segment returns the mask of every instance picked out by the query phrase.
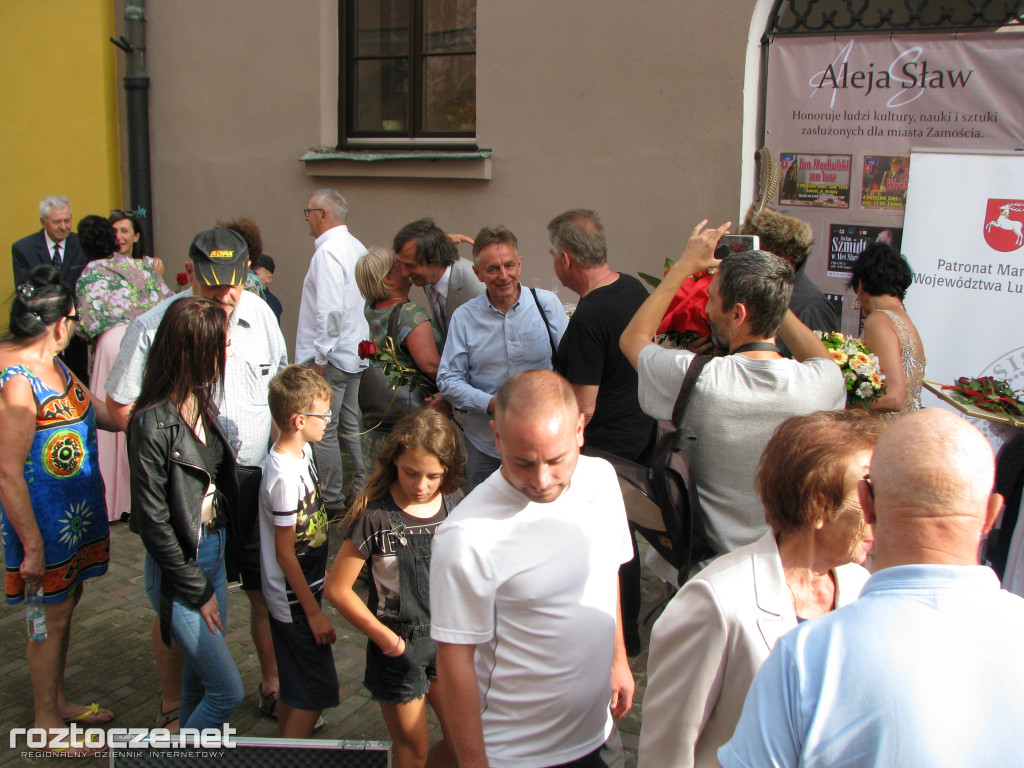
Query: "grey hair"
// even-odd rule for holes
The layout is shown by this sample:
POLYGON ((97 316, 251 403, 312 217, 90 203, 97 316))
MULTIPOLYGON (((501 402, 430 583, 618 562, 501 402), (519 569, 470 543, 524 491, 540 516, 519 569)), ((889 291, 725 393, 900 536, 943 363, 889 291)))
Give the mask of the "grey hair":
POLYGON ((494 227, 485 227, 481 229, 474 239, 472 251, 474 265, 479 265, 479 255, 486 248, 493 245, 509 245, 517 256, 519 255, 517 239, 513 233, 501 224, 494 227))
POLYGON ((368 253, 360 257, 355 265, 355 277, 357 285, 365 301, 372 306, 376 302, 386 299, 390 296, 390 289, 383 283, 392 270, 396 261, 394 253, 390 248, 377 246, 369 249, 368 253))
POLYGON ((792 294, 795 276, 793 268, 786 260, 765 251, 757 250, 731 255, 722 260, 717 273, 723 310, 729 310, 738 303, 743 304, 747 310, 752 333, 759 338, 769 338, 776 335, 788 308, 792 294))
POLYGON ((318 203, 322 207, 329 213, 332 219, 342 222, 346 222, 348 217, 349 207, 347 200, 338 190, 329 189, 321 189, 314 192, 313 197, 318 203))
POLYGON ((71 214, 71 205, 69 199, 63 196, 55 195, 48 195, 39 203, 39 212, 41 220, 49 217, 53 210, 60 210, 66 207, 71 214))
POLYGON ((557 253, 567 252, 582 269, 591 269, 607 263, 607 246, 604 228, 598 215, 595 211, 584 209, 573 209, 556 216, 547 226, 549 241, 557 253))

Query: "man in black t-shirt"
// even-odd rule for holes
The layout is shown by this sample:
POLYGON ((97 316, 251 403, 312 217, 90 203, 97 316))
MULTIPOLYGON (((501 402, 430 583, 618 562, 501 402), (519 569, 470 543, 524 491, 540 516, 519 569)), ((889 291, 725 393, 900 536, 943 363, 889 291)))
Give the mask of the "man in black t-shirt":
MULTIPOLYGON (((608 263, 605 233, 597 212, 576 208, 554 218, 547 227, 555 273, 561 283, 581 297, 558 347, 558 370, 571 384, 586 422, 584 444, 633 460, 637 459, 651 441, 655 422, 641 410, 638 400, 637 373, 619 348, 619 338, 636 311, 648 296, 647 290, 635 277, 612 270, 608 263)), ((623 620, 627 651, 631 656, 640 652, 637 622, 640 606, 640 565, 634 542, 634 559, 620 568, 623 620)))

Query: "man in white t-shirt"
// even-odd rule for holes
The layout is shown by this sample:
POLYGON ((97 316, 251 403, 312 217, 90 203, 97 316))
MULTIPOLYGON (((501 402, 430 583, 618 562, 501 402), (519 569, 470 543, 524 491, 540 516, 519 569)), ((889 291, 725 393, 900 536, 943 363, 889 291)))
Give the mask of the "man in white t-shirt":
POLYGON ((845 384, 839 368, 830 358, 826 346, 788 309, 795 276, 791 264, 765 251, 750 251, 715 260, 714 248, 731 223, 705 230, 706 220, 697 225, 681 257, 641 307, 623 333, 619 345, 638 372, 638 391, 641 408, 654 418, 669 419, 686 371, 696 355, 692 351, 661 348, 652 342, 663 315, 684 281, 697 273, 714 267, 717 271, 709 287, 707 310, 715 346, 729 350, 729 355, 712 359, 700 373, 683 422, 696 436, 689 453, 690 469, 702 507, 694 528, 716 554, 724 554, 759 539, 768 529, 753 482, 761 452, 778 425, 790 417, 820 410, 837 410, 845 407, 845 384), (795 359, 782 358, 774 344, 777 333, 786 342, 795 359))
POLYGON ((615 472, 605 460, 579 456, 585 424, 568 381, 551 371, 534 370, 514 375, 498 392, 493 429, 503 464, 456 508, 434 536, 431 570, 431 635, 438 647, 438 673, 445 713, 460 768, 493 767, 541 768, 569 763, 582 766, 621 765, 622 751, 612 716, 621 717, 631 708, 634 686, 622 639, 617 596, 617 568, 633 557, 624 508, 615 472))

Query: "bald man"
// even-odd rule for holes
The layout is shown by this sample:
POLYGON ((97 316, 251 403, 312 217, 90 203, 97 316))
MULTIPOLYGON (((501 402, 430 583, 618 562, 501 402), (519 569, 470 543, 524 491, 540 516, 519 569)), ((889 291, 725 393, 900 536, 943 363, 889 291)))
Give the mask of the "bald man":
POLYGON ((856 603, 800 626, 780 640, 753 682, 733 739, 717 753, 722 766, 897 766, 901 768, 955 766, 1019 766, 1024 764, 1024 600, 1001 590, 994 572, 978 563, 979 540, 991 528, 1002 506, 1002 497, 993 493, 994 463, 991 447, 978 430, 948 411, 928 409, 900 418, 880 437, 871 462, 871 475, 860 483, 859 493, 866 520, 874 526, 878 571, 869 579, 856 603))
POLYGON ((473 490, 440 527, 433 541, 431 573, 431 634, 438 647, 438 676, 445 716, 460 768, 622 765, 622 750, 612 717, 623 717, 632 705, 633 683, 622 639, 617 596, 619 565, 633 558, 623 502, 614 470, 604 460, 580 456, 585 422, 568 381, 553 372, 536 370, 515 375, 498 390, 493 427, 501 468, 473 490))

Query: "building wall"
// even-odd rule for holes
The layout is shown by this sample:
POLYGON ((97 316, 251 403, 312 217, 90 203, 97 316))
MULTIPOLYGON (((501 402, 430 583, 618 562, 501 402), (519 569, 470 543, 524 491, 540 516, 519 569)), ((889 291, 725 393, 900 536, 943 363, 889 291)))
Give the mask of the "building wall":
MULTIPOLYGON (((39 229, 38 202, 49 193, 69 197, 76 219, 91 213, 105 214, 121 201, 121 183, 117 93, 119 86, 114 46, 107 39, 116 29, 111 0, 3 0, 0 4, 0 67, 5 118, 0 123, 0 241, 8 251, 12 242, 39 229)), ((13 281, 8 255, 7 267, 0 270, 0 325, 6 326, 13 281)))
MULTIPOLYGON (((285 304, 284 335, 292 343, 302 281, 313 246, 301 214, 312 191, 321 187, 337 187, 351 200, 350 229, 367 245, 388 244, 399 227, 420 216, 432 216, 446 229, 473 235, 482 225, 505 224, 519 236, 527 284, 551 288, 554 282, 544 226, 552 216, 572 206, 598 209, 607 227, 612 266, 627 271, 657 271, 665 257, 677 258, 694 223, 705 216, 716 222, 739 217, 743 174, 744 72, 753 0, 667 0, 563 2, 478 0, 478 144, 494 151, 491 180, 456 180, 311 176, 298 160, 309 148, 336 142, 337 56, 337 1, 282 3, 271 0, 151 0, 147 4, 155 247, 168 266, 169 279, 182 267, 192 235, 219 219, 250 214, 261 227, 266 250, 279 264, 273 288, 285 304)), ((575 298, 561 287, 564 300, 575 298)))

